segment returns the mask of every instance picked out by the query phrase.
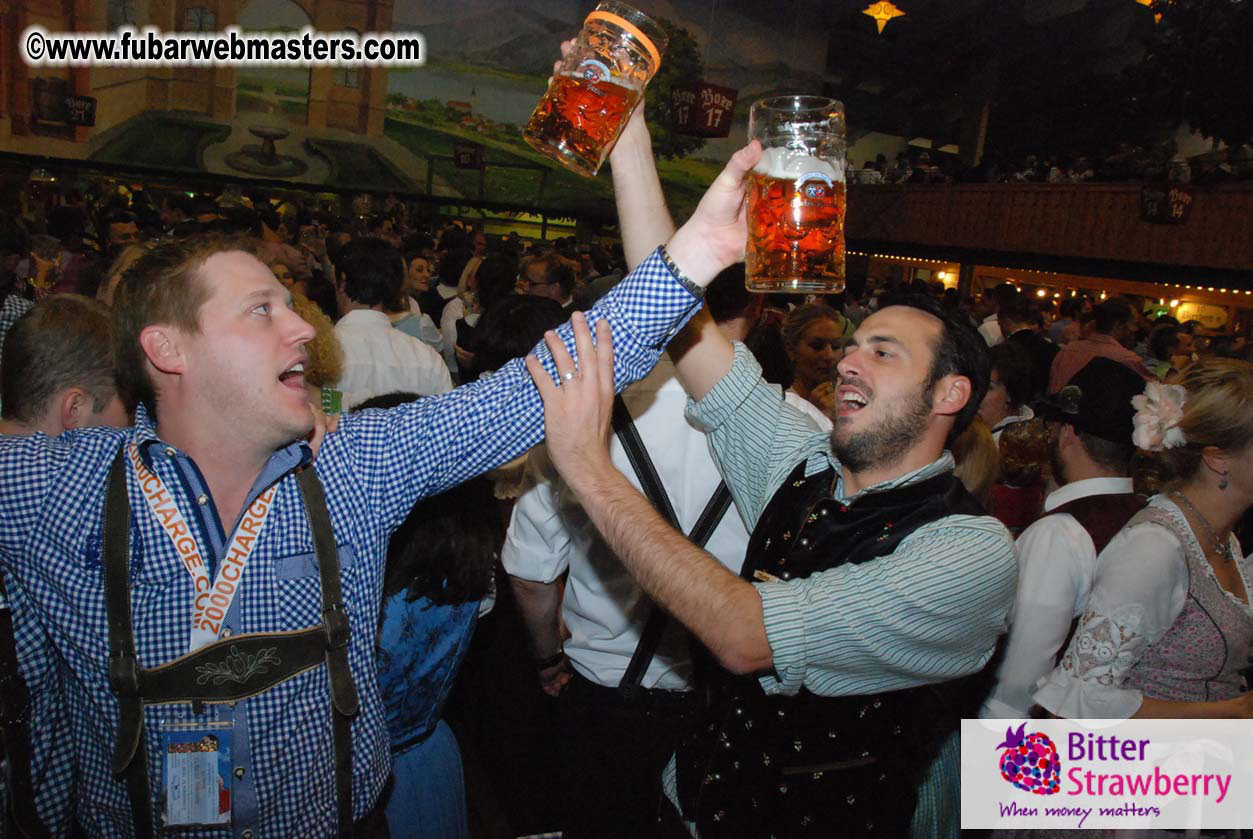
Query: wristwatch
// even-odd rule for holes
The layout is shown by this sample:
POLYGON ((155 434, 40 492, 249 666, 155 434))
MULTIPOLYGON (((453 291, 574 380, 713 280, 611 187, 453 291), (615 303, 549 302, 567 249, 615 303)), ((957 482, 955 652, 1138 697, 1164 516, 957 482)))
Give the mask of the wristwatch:
POLYGON ((695 297, 698 299, 703 299, 705 294, 705 288, 698 285, 679 269, 668 252, 664 244, 658 247, 659 254, 663 262, 679 283, 695 297))

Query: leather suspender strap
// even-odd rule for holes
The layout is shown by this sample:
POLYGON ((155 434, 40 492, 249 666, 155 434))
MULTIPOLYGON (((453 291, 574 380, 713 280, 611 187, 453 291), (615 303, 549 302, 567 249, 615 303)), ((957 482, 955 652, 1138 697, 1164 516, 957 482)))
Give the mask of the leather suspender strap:
MULTIPOLYGON (((613 422, 614 430, 626 453, 649 501, 672 527, 679 529, 677 517, 658 474, 622 397, 617 395, 614 403, 613 422)), ((664 610, 653 604, 636 648, 619 684, 619 691, 628 702, 636 695, 642 678, 655 653, 668 621, 668 615, 664 610)), ((706 505, 688 537, 697 546, 703 547, 717 527, 730 505, 731 497, 725 482, 721 481, 706 505)))
POLYGON ((621 395, 616 395, 614 401, 612 420, 613 428, 650 502, 671 527, 679 529, 677 517, 656 470, 640 436, 629 411, 621 395))
POLYGON ((136 837, 155 835, 145 741, 144 702, 236 701, 264 691, 325 661, 330 685, 339 836, 353 836, 351 721, 360 708, 348 661, 349 624, 342 600, 337 551, 321 484, 311 468, 296 476, 310 523, 322 588, 322 625, 299 631, 245 634, 215 642, 157 668, 139 668, 134 642, 129 585, 129 543, 130 509, 126 491, 126 463, 121 451, 110 470, 104 510, 103 575, 109 634, 109 681, 119 700, 119 734, 110 765, 114 775, 126 779, 136 837), (213 675, 233 672, 232 677, 217 679, 213 675), (241 675, 237 663, 248 662, 241 675))
POLYGON ((312 467, 306 467, 296 475, 312 531, 315 551, 320 573, 323 621, 326 634, 326 660, 332 704, 332 728, 340 837, 351 837, 353 833, 352 781, 353 771, 351 723, 359 711, 359 699, 348 663, 349 621, 343 604, 337 551, 322 484, 312 467))
POLYGON ((31 774, 31 749, 29 736, 30 700, 28 687, 18 668, 14 633, 7 592, 0 579, 0 596, 5 597, 5 606, 0 609, 0 734, 8 764, 8 810, 5 819, 9 827, 8 835, 14 835, 28 839, 43 839, 49 835, 34 806, 34 792, 31 774))
POLYGON ((115 777, 124 778, 130 803, 135 837, 154 836, 147 763, 142 701, 139 691, 139 668, 134 642, 129 586, 129 540, 130 510, 126 490, 124 449, 120 449, 109 472, 104 509, 103 540, 103 584, 109 636, 109 682, 118 699, 119 709, 118 737, 111 761, 111 769, 115 777))

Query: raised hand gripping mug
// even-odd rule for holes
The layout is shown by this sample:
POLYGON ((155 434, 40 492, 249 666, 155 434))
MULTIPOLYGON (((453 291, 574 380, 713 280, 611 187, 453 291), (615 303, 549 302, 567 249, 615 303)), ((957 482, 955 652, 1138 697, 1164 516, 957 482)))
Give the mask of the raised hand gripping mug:
POLYGON ((641 98, 646 85, 658 69, 668 40, 662 27, 645 15, 624 4, 607 0, 589 14, 575 44, 554 75, 549 88, 534 110, 523 136, 530 145, 580 175, 595 176, 641 98))

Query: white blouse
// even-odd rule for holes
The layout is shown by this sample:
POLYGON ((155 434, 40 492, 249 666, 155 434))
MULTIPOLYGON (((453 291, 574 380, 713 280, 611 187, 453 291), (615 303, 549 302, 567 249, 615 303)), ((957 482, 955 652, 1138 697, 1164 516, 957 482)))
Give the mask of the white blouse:
MULTIPOLYGON (((1073 719, 1126 719, 1135 714, 1144 699, 1140 690, 1123 688, 1130 671, 1148 648, 1162 638, 1184 609, 1190 580, 1183 546, 1174 532, 1154 523, 1140 523, 1120 530, 1097 559, 1096 577, 1086 610, 1060 665, 1054 670, 1033 697, 1038 704, 1057 716, 1073 719)), ((1188 551, 1202 552, 1180 509, 1164 495, 1158 495, 1148 503, 1162 509, 1182 524, 1181 530, 1188 534, 1188 551)), ((1246 592, 1249 588, 1251 558, 1241 558, 1235 563, 1246 592)), ((1239 542, 1231 536, 1232 556, 1240 557, 1239 542)), ((1251 608, 1227 591, 1227 595, 1247 611, 1251 608)), ((1204 563, 1209 575, 1215 576, 1209 562, 1204 563)))
POLYGON ((813 420, 820 430, 830 432, 833 427, 832 420, 825 415, 818 407, 800 395, 793 389, 789 388, 784 393, 784 400, 813 420))

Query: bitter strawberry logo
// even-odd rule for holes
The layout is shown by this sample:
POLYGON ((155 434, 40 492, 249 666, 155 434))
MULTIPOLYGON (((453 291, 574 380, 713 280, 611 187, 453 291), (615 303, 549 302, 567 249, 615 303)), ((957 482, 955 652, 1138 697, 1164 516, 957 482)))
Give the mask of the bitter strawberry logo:
POLYGON ((1005 741, 998 745, 997 749, 1003 749, 999 764, 1002 777, 1016 787, 1037 795, 1051 795, 1059 792, 1060 780, 1060 763, 1056 746, 1047 735, 1036 731, 1024 736, 1026 722, 1015 731, 1012 727, 1007 728, 1005 741))

